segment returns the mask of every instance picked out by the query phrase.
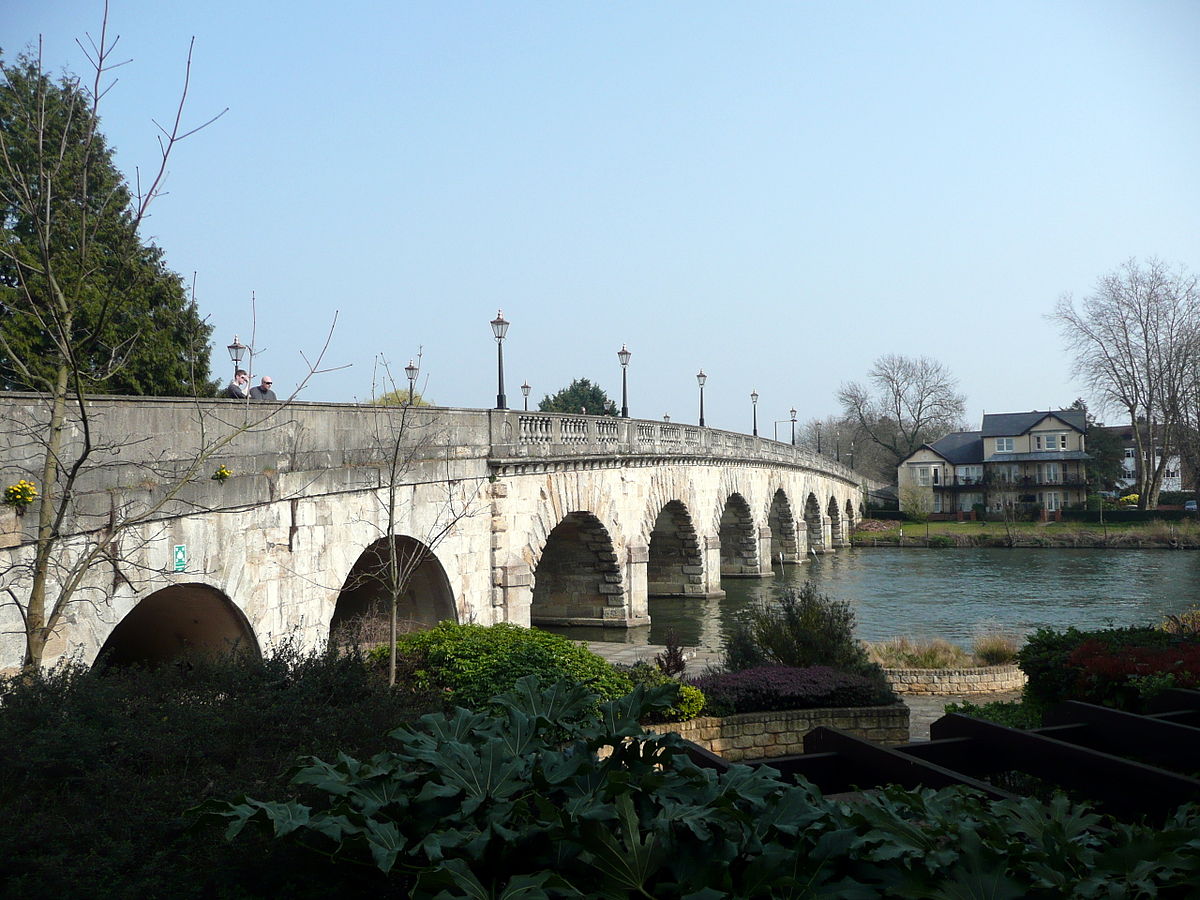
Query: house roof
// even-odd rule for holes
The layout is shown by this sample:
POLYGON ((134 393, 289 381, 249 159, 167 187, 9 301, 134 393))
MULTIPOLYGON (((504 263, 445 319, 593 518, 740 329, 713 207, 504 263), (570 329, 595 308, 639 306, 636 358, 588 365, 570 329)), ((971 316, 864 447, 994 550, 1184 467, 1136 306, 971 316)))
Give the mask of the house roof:
POLYGON ((982 424, 982 437, 1014 436, 1024 434, 1048 417, 1054 417, 1080 432, 1086 432, 1086 414, 1083 410, 1071 409, 1062 410, 1034 411, 1022 413, 984 414, 982 424))
POLYGON ((969 432, 954 432, 926 446, 943 457, 952 464, 960 465, 975 463, 981 463, 983 459, 983 444, 981 432, 977 431, 969 432))

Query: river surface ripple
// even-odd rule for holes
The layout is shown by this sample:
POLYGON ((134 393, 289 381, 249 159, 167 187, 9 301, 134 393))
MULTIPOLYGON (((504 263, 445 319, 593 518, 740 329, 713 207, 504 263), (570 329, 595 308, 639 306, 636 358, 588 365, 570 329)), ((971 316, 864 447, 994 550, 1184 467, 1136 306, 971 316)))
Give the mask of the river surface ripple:
POLYGON ((1157 623, 1166 615, 1187 609, 1200 600, 1200 551, 1055 549, 906 549, 846 548, 799 566, 776 567, 773 579, 725 579, 726 598, 717 600, 650 599, 651 626, 634 629, 567 628, 554 630, 578 640, 612 640, 636 643, 664 644, 668 628, 675 628, 684 645, 718 648, 724 635, 749 604, 812 580, 820 591, 849 603, 855 612, 858 638, 872 642, 898 636, 947 639, 969 647, 976 634, 999 631, 1017 638, 1041 626, 1090 628, 1157 623))

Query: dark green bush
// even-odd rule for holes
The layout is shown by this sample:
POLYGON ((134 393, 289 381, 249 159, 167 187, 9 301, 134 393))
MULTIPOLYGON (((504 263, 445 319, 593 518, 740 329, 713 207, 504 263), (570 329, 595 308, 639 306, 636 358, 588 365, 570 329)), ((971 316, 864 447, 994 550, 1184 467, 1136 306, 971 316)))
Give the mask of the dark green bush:
POLYGON ((155 669, 129 668, 98 675, 81 666, 64 666, 43 674, 0 680, 0 895, 9 900, 52 897, 180 897, 311 896, 288 869, 265 873, 259 864, 260 845, 225 847, 214 829, 193 833, 183 830, 183 812, 208 797, 286 789, 288 770, 302 754, 373 753, 384 747, 388 730, 434 707, 429 698, 393 691, 357 657, 301 652, 287 645, 261 661, 241 660, 225 663, 200 660, 155 669))
POLYGON ((830 707, 854 707, 873 706, 895 702, 896 698, 890 688, 872 679, 823 667, 796 668, 784 666, 765 666, 733 672, 718 673, 697 678, 692 683, 702 690, 707 701, 704 712, 713 715, 728 715, 751 712, 830 707))
MULTIPOLYGON (((1093 812, 1056 794, 1048 804, 1031 799, 994 801, 963 789, 867 792, 851 803, 822 797, 808 782, 787 783, 770 767, 735 766, 721 775, 695 766, 677 735, 645 735, 638 718, 670 701, 669 687, 604 704, 599 718, 579 715, 595 701, 573 684, 538 691, 533 677, 495 704, 503 714, 491 716, 462 710, 423 717, 420 727, 396 730, 396 749, 362 762, 345 754, 332 763, 313 758, 295 772, 292 790, 308 790, 312 800, 214 802, 205 808, 239 844, 257 829, 283 848, 306 848, 314 860, 333 860, 333 869, 319 871, 331 894, 345 895, 335 869, 387 872, 387 895, 418 898, 495 897, 695 898, 874 897, 968 898, 1192 896, 1200 882, 1200 810, 1185 806, 1160 829, 1138 824, 1109 826, 1093 812)), ((262 868, 277 873, 282 861, 264 853, 262 868)))
POLYGON ((1026 730, 1041 727, 1042 719, 1037 706, 1019 701, 996 701, 977 704, 967 701, 949 704, 945 708, 945 713, 957 713, 1007 726, 1026 730))
MULTIPOLYGON (((408 658, 423 685, 444 689, 447 703, 478 709, 494 696, 511 690, 518 680, 527 675, 536 675, 542 684, 566 681, 585 685, 604 700, 625 696, 633 687, 629 677, 583 646, 558 635, 506 623, 487 626, 443 622, 434 628, 406 635, 397 642, 399 655, 408 658)), ((377 658, 385 658, 388 650, 384 646, 371 654, 377 658)))
POLYGON ((642 661, 630 666, 617 666, 617 670, 627 675, 635 686, 640 685, 649 689, 671 684, 678 688, 678 695, 671 705, 665 709, 653 711, 650 718, 645 720, 646 724, 656 724, 685 721, 697 717, 704 710, 706 702, 703 692, 693 684, 680 682, 666 674, 657 666, 642 661))
POLYGON ((952 548, 956 546, 956 541, 952 536, 946 535, 932 535, 927 540, 927 547, 934 549, 941 549, 952 548))

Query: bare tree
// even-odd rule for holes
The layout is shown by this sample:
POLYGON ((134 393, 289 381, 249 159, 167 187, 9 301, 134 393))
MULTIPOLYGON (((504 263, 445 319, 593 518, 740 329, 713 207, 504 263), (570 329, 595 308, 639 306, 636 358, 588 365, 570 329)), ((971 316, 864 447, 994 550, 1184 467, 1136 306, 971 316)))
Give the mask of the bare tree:
POLYGON ((869 373, 867 383, 851 382, 843 385, 837 394, 846 418, 855 423, 870 440, 884 450, 893 475, 900 461, 925 444, 963 427, 965 397, 957 392, 957 379, 940 363, 925 357, 917 359, 895 354, 878 357, 869 373))
MULTIPOLYGON (((137 436, 103 439, 92 396, 121 371, 144 336, 134 328, 114 344, 105 337, 128 311, 130 297, 121 290, 160 252, 137 239, 136 232, 159 193, 173 147, 214 120, 190 129, 181 124, 188 86, 186 76, 172 122, 160 129, 160 163, 148 180, 131 191, 115 169, 99 129, 99 111, 118 38, 109 36, 106 11, 98 39, 84 47, 95 74, 89 85, 72 78, 55 85, 37 58, 4 70, 13 113, 0 130, 0 196, 4 213, 0 258, 4 320, 0 333, 0 363, 37 394, 22 406, 23 421, 6 423, 8 450, 35 491, 13 505, 37 511, 34 537, 0 578, 0 592, 17 612, 24 641, 23 666, 40 667, 48 644, 74 603, 102 603, 110 593, 96 583, 95 566, 110 563, 113 589, 139 574, 130 546, 154 540, 154 523, 195 505, 189 486, 209 477, 207 468, 216 453, 249 428, 267 426, 287 405, 252 411, 244 405, 224 407, 228 415, 206 416, 197 402, 199 443, 183 458, 171 447, 132 467, 118 454, 138 442, 137 436), (108 510, 81 509, 77 501, 102 481, 102 469, 120 469, 127 483, 153 485, 138 498, 120 500, 114 491, 108 510), (45 344, 31 350, 28 322, 45 344)), ((188 379, 197 395, 208 392, 206 365, 188 379)), ((323 349, 309 375, 318 371, 323 349)), ((201 353, 195 343, 184 351, 201 353)))
MULTIPOLYGON (((386 360, 377 362, 373 405, 375 453, 378 459, 379 480, 375 492, 379 515, 368 518, 380 535, 368 551, 365 563, 353 572, 343 590, 370 597, 333 639, 339 641, 374 642, 382 631, 386 633, 389 646, 389 684, 395 684, 397 675, 397 638, 402 627, 407 630, 436 624, 419 618, 414 608, 412 618, 401 622, 400 611, 404 605, 416 606, 412 587, 423 567, 434 560, 434 552, 460 522, 476 513, 475 503, 483 483, 479 478, 463 477, 454 471, 444 436, 437 431, 437 415, 419 407, 414 394, 414 404, 389 402, 389 398, 401 396, 386 360)), ((421 356, 419 352, 415 362, 419 371, 421 356)))
POLYGON ((1137 489, 1139 509, 1156 509, 1164 476, 1192 410, 1196 407, 1196 355, 1200 338, 1200 293, 1195 276, 1152 258, 1141 264, 1132 258, 1116 270, 1099 278, 1093 292, 1077 303, 1069 293, 1058 300, 1052 319, 1057 320, 1066 343, 1073 353, 1076 371, 1100 406, 1128 414, 1139 458, 1137 489))

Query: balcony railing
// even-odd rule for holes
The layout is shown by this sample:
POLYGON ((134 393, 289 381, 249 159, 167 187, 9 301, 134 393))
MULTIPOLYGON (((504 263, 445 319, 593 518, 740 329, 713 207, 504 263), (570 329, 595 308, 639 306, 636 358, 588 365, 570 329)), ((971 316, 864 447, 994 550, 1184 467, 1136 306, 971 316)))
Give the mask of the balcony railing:
POLYGON ((957 492, 968 491, 1016 491, 1034 488, 1051 488, 1082 489, 1087 487, 1085 475, 1078 473, 1064 473, 1056 478, 1035 475, 1010 478, 989 475, 979 478, 953 476, 951 480, 931 485, 936 490, 957 492))

